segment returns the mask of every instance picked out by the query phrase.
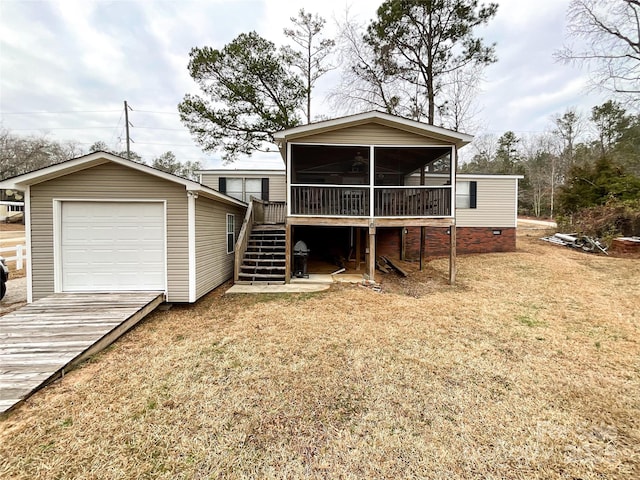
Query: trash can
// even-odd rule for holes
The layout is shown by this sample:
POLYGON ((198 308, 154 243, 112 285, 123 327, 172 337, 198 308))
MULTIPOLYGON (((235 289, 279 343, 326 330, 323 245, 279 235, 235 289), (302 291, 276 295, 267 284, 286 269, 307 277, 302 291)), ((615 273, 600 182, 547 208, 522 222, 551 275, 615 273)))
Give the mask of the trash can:
POLYGON ((298 278, 309 278, 307 271, 307 264, 308 256, 310 251, 305 242, 301 240, 294 245, 294 271, 293 275, 298 278))

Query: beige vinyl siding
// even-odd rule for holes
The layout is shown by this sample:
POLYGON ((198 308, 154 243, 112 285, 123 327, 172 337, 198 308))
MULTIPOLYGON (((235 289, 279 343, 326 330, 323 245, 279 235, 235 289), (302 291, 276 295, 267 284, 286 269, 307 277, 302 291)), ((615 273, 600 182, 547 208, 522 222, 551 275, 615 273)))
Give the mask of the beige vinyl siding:
POLYGON ((375 123, 369 123, 361 125, 354 126, 288 140, 293 143, 347 144, 358 145, 450 145, 440 140, 420 135, 395 128, 375 123))
POLYGON ((31 186, 31 239, 33 274, 33 301, 48 295, 54 293, 53 226, 53 199, 115 200, 142 199, 166 200, 167 262, 168 301, 185 302, 189 301, 187 198, 185 187, 114 163, 109 162, 31 186))
POLYGON ((234 253, 226 254, 226 214, 235 214, 235 224, 236 240, 244 219, 245 209, 240 207, 223 204, 206 198, 199 197, 196 201, 195 222, 196 236, 195 240, 196 254, 196 299, 199 298, 220 285, 233 276, 234 260, 234 253))
POLYGON ((269 201, 286 201, 286 179, 284 171, 280 174, 249 174, 237 173, 233 171, 222 173, 217 172, 213 173, 202 173, 201 183, 204 185, 217 190, 219 189, 219 177, 232 178, 252 178, 269 178, 269 201))
POLYGON ((505 179, 476 177, 459 179, 457 181, 477 181, 477 209, 456 209, 456 225, 460 227, 516 227, 516 204, 517 200, 516 191, 517 180, 512 178, 505 179))
MULTIPOLYGON (((425 175, 425 186, 440 186, 447 185, 449 182, 450 175, 435 176, 431 176, 425 175)), ((405 177, 405 186, 420 186, 420 174, 414 174, 409 176, 405 177)))

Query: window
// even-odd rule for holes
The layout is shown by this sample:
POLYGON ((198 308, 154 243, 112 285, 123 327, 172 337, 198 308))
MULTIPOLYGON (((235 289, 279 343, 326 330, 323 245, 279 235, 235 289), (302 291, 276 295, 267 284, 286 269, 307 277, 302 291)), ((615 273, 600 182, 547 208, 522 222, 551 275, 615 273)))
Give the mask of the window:
POLYGON ((22 204, 18 205, 14 204, 7 204, 7 211, 10 212, 20 212, 24 211, 24 205, 22 204))
POLYGON ((262 200, 262 178, 246 178, 245 181, 245 190, 244 194, 245 196, 244 201, 249 202, 252 196, 262 200))
POLYGON ((263 200, 268 201, 269 197, 269 178, 243 178, 219 177, 219 191, 237 199, 248 203, 252 196, 263 200))
POLYGON ((231 214, 226 214, 227 220, 226 224, 227 226, 226 230, 227 242, 227 253, 233 253, 235 249, 235 215, 231 214))
POLYGON ((243 194, 243 178, 226 178, 226 194, 230 196, 239 200, 244 201, 243 194))
POLYGON ((473 181, 458 181, 456 184, 456 208, 461 209, 475 209, 477 204, 477 182, 473 181))

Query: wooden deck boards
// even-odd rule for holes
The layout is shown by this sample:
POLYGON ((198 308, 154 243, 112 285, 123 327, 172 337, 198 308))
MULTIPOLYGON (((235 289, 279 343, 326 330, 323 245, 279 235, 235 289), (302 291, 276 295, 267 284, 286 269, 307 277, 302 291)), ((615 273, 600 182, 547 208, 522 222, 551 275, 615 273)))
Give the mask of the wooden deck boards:
POLYGON ((124 293, 96 293, 56 294, 37 301, 0 318, 0 413, 6 412, 42 387, 90 356, 105 348, 157 307, 164 299, 162 292, 128 292, 124 293))

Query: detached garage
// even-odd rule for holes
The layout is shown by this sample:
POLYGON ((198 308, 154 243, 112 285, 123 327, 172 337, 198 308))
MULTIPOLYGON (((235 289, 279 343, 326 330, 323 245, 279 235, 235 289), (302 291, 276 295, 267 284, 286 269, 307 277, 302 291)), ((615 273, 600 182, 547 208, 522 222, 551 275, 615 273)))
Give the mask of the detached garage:
POLYGON ((27 269, 29 302, 57 292, 162 291, 169 302, 192 302, 233 276, 234 247, 246 210, 245 203, 197 183, 108 153, 97 152, 0 182, 0 187, 25 191, 26 235, 30 261, 27 269))

